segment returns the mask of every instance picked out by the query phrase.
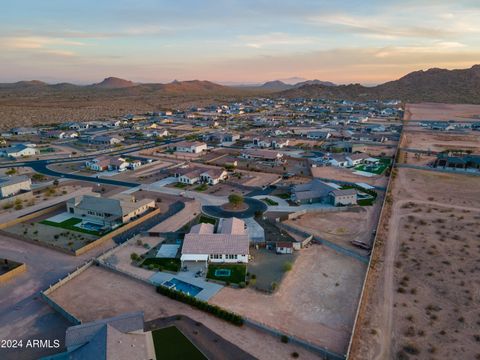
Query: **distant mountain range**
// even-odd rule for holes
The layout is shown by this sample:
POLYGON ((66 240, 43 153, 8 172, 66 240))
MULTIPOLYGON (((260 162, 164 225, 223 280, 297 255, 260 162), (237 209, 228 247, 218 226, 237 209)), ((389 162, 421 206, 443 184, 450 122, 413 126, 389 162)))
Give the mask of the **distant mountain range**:
POLYGON ((41 95, 47 93, 61 92, 86 94, 93 93, 100 93, 104 95, 112 94, 125 96, 150 95, 153 93, 174 94, 190 93, 194 94, 223 93, 236 93, 237 91, 231 88, 207 81, 194 80, 188 81, 175 81, 166 84, 156 83, 136 83, 129 80, 113 77, 107 77, 102 82, 89 85, 77 85, 69 83, 48 84, 44 82, 36 80, 28 81, 21 81, 14 83, 0 83, 0 93, 6 90, 21 95, 33 94, 35 93, 41 95))
POLYGON ((0 84, 0 96, 40 96, 54 94, 58 97, 78 95, 86 96, 97 95, 101 98, 112 95, 126 97, 147 96, 151 98, 164 95, 194 95, 211 96, 222 95, 243 97, 251 95, 269 93, 273 96, 315 98, 347 99, 352 100, 383 99, 399 99, 406 102, 425 102, 467 103, 480 104, 480 65, 476 65, 468 69, 448 70, 435 68, 424 71, 417 71, 410 73, 399 79, 375 86, 369 87, 358 84, 338 85, 327 81, 313 80, 302 81, 294 84, 289 84, 279 80, 270 81, 260 85, 236 86, 226 86, 207 81, 194 80, 190 81, 175 81, 166 84, 154 83, 136 83, 131 81, 113 77, 108 77, 99 83, 88 85, 76 85, 68 83, 50 84, 36 80, 0 84))
POLYGON ((293 84, 288 83, 280 80, 272 80, 274 81, 269 81, 262 84, 256 85, 255 84, 251 85, 238 85, 233 87, 248 89, 253 90, 262 90, 274 92, 281 91, 298 88, 304 85, 311 84, 318 84, 328 86, 337 86, 333 83, 328 81, 313 80, 309 80, 297 82, 293 84))
POLYGON ((346 99, 355 100, 378 99, 399 99, 405 102, 417 102, 462 103, 480 104, 480 65, 475 65, 468 69, 450 70, 434 68, 424 71, 416 71, 408 74, 397 80, 371 87, 354 84, 334 86, 327 86, 320 84, 308 84, 298 87, 281 91, 278 95, 293 98, 297 97, 316 98, 346 99))

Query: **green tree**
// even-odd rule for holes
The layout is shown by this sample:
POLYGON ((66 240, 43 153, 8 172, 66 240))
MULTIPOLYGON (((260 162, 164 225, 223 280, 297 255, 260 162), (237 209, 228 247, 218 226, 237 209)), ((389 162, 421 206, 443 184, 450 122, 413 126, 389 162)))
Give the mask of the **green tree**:
POLYGON ((235 207, 237 207, 243 204, 244 200, 243 196, 239 194, 232 194, 228 196, 229 203, 233 205, 235 207))

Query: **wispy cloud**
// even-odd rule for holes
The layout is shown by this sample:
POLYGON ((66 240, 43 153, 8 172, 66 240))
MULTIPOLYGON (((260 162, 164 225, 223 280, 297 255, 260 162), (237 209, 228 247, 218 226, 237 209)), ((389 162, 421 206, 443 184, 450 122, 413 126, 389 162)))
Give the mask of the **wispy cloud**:
POLYGON ((38 36, 28 36, 20 37, 6 37, 0 38, 0 43, 3 47, 7 48, 18 49, 42 49, 47 48, 51 46, 82 46, 86 44, 78 41, 74 41, 60 38, 54 38, 38 36))
POLYGON ((283 45, 301 45, 313 43, 314 39, 310 37, 298 36, 280 32, 276 32, 272 33, 253 35, 241 35, 237 37, 242 43, 245 46, 258 49, 268 47, 283 45))
POLYGON ((394 25, 394 21, 388 20, 383 17, 358 17, 341 14, 336 15, 320 15, 307 18, 312 22, 319 24, 328 24, 340 27, 347 31, 353 32, 366 35, 371 35, 380 38, 391 39, 405 37, 436 38, 447 36, 452 32, 447 28, 416 26, 400 26, 394 25))
POLYGON ((419 5, 417 6, 407 6, 401 9, 386 11, 379 13, 373 13, 369 15, 353 15, 349 13, 320 14, 311 16, 307 16, 307 21, 312 24, 324 26, 334 26, 340 31, 353 33, 380 39, 422 38, 431 39, 448 39, 471 34, 476 34, 480 33, 480 11, 475 9, 467 10, 449 10, 442 7, 435 8, 419 5))

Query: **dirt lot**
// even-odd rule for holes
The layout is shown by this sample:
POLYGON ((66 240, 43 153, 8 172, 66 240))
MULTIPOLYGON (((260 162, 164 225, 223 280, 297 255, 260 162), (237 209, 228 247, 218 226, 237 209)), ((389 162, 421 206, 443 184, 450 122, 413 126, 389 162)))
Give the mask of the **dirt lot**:
POLYGON ((477 154, 480 150, 480 135, 472 133, 458 134, 443 132, 407 131, 409 132, 404 132, 404 138, 402 142, 402 147, 434 151, 443 151, 449 149, 455 149, 470 150, 477 154))
POLYGON ((355 207, 346 211, 334 212, 307 213, 294 220, 288 220, 284 222, 291 226, 301 229, 321 238, 357 252, 364 255, 367 252, 352 245, 350 241, 355 240, 370 244, 373 238, 372 233, 376 227, 381 206, 381 202, 377 201, 375 206, 361 207, 355 207))
POLYGON ((383 261, 377 264, 371 286, 376 288, 369 296, 369 301, 354 344, 352 358, 365 359, 407 358, 472 359, 480 357, 480 345, 477 338, 480 321, 478 307, 480 286, 478 271, 480 214, 478 177, 462 175, 444 174, 401 168, 394 182, 393 203, 382 249, 383 261))
POLYGON ((259 249, 251 249, 250 254, 254 259, 248 263, 248 272, 251 274, 256 276, 256 281, 253 287, 258 290, 266 292, 272 292, 272 283, 274 282, 281 286, 282 286, 281 281, 286 274, 284 270, 284 266, 287 261, 293 263, 298 253, 278 255, 273 250, 259 249))
POLYGON ((478 121, 480 114, 480 105, 456 104, 423 103, 417 104, 407 104, 405 110, 406 120, 458 120, 475 119, 478 121))
POLYGON ((294 264, 293 268, 285 277, 278 291, 271 295, 262 294, 252 289, 242 289, 224 288, 216 295, 210 301, 285 332, 340 353, 346 353, 366 266, 362 263, 351 258, 340 255, 332 250, 318 245, 314 245, 301 251, 294 264))
POLYGON ((396 151, 396 147, 382 146, 376 146, 370 145, 372 146, 366 146, 366 153, 374 157, 377 156, 390 156, 390 157, 394 155, 396 151))
MULTIPOLYGON (((64 344, 65 330, 70 324, 37 296, 38 291, 46 289, 50 285, 70 272, 89 258, 114 245, 113 241, 103 245, 79 257, 73 257, 67 254, 33 244, 0 235, 0 252, 3 256, 13 260, 25 263, 27 267, 27 271, 1 286, 0 291, 0 339, 22 339, 24 343, 28 339, 60 339, 62 348, 64 344)), ((0 359, 34 359, 52 353, 52 349, 25 349, 21 351, 10 352, 4 349, 0 349, 0 359)))
POLYGON ((311 168, 312 175, 313 177, 331 179, 342 181, 353 182, 361 182, 377 186, 386 186, 387 182, 387 178, 384 176, 379 176, 375 175, 370 177, 363 176, 354 174, 352 170, 330 166, 321 167, 311 168))
POLYGON ((409 152, 402 150, 400 150, 398 160, 397 158, 398 163, 400 163, 421 166, 426 166, 431 164, 435 161, 436 157, 435 155, 431 155, 418 153, 409 152))
MULTIPOLYGON (((5 229, 6 232, 27 238, 34 241, 38 241, 67 251, 74 251, 79 249, 99 238, 99 236, 73 231, 67 230, 63 228, 56 227, 39 223, 40 219, 36 219, 35 221, 21 223, 5 229)), ((50 217, 53 214, 49 214, 50 217)))
POLYGON ((118 274, 93 266, 51 294, 52 298, 58 303, 83 321, 87 322, 130 312, 142 310, 147 321, 162 317, 183 314, 201 323, 259 359, 291 359, 291 352, 299 352, 299 359, 318 359, 315 355, 297 346, 290 344, 282 344, 279 339, 245 326, 237 327, 200 311, 156 293, 154 287, 118 274), (114 303, 110 299, 115 299, 114 303))

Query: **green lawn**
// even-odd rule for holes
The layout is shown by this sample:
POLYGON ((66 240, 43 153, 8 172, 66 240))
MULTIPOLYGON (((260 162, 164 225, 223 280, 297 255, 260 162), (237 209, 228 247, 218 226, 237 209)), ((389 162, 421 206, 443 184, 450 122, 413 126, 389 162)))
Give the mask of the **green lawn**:
POLYGON ((175 186, 177 188, 183 189, 187 187, 187 184, 181 183, 176 183, 175 186))
POLYGON ((201 215, 198 222, 201 223, 208 223, 214 225, 216 225, 217 221, 216 219, 203 215, 201 215))
POLYGON ((207 274, 207 278, 237 284, 245 281, 246 271, 247 268, 245 264, 209 264, 207 274), (231 271, 230 276, 215 276, 215 271, 218 269, 227 269, 231 271))
POLYGON ((278 204, 278 203, 269 198, 263 198, 262 201, 263 201, 269 205, 272 206, 277 206, 278 204))
POLYGON ((369 167, 365 165, 359 165, 354 168, 356 170, 365 172, 372 173, 379 175, 383 174, 384 170, 385 171, 388 166, 387 164, 382 164, 381 162, 381 164, 370 167, 369 167))
POLYGON ((87 230, 74 225, 76 225, 83 221, 82 220, 74 217, 71 218, 59 223, 46 220, 41 221, 40 224, 66 229, 67 230, 99 236, 101 234, 97 231, 87 230))
POLYGON ((282 199, 283 199, 287 200, 291 198, 291 195, 286 193, 281 193, 283 194, 275 195, 277 196, 282 199))
POLYGON ((370 198, 368 199, 361 199, 357 201, 357 204, 361 206, 372 206, 374 204, 375 200, 375 198, 370 198))
POLYGON ((155 350, 156 358, 164 360, 176 360, 180 359, 199 360, 207 359, 189 339, 179 330, 175 326, 171 326, 162 329, 154 330, 152 334, 155 350))
POLYGON ((181 266, 181 262, 180 259, 174 258, 147 258, 142 262, 141 266, 153 264, 155 268, 174 272, 178 272, 179 271, 181 266))
POLYGON ((208 189, 208 185, 206 184, 202 184, 198 186, 193 190, 201 192, 206 190, 208 189))
POLYGON ((379 175, 383 174, 384 171, 389 167, 391 163, 391 159, 389 158, 380 158, 379 160, 380 162, 378 166, 374 166, 373 169, 366 170, 368 166, 364 165, 359 165, 354 168, 355 170, 367 172, 372 173, 379 175))

